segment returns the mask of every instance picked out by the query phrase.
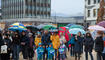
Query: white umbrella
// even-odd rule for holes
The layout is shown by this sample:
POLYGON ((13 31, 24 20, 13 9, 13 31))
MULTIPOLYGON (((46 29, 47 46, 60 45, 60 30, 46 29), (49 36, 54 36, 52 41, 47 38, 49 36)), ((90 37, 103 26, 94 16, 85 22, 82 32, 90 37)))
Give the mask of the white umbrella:
POLYGON ((92 25, 94 26, 89 26, 88 29, 91 30, 96 30, 101 31, 105 31, 105 28, 101 26, 97 25, 92 25))
POLYGON ((78 34, 78 32, 81 32, 83 34, 87 33, 82 29, 78 28, 72 28, 74 29, 70 29, 69 32, 72 34, 78 34))

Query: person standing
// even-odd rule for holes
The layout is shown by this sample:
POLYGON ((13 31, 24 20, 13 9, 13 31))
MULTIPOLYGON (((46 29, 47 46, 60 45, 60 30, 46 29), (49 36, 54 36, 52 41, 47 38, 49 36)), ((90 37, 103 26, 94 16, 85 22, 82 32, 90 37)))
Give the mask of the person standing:
POLYGON ((70 40, 69 40, 68 44, 71 44, 70 55, 73 56, 74 56, 74 50, 75 40, 75 36, 74 34, 70 40))
POLYGON ((103 35, 104 47, 104 49, 102 53, 103 57, 103 60, 105 60, 105 32, 103 35))
POLYGON ((10 55, 11 51, 10 47, 11 45, 11 41, 8 36, 8 34, 6 34, 5 33, 4 38, 1 42, 1 60, 10 60, 10 55))
POLYGON ((43 60, 44 50, 43 46, 42 48, 42 43, 39 43, 39 45, 37 49, 37 60, 43 60))
POLYGON ((53 35, 51 35, 50 39, 51 39, 53 46, 53 47, 55 50, 55 60, 56 60, 58 54, 58 50, 60 46, 60 39, 57 31, 55 31, 53 35))
MULTIPOLYGON (((2 37, 2 33, 0 31, 0 52, 1 50, 1 43, 3 38, 2 37)), ((0 60, 1 60, 1 53, 0 55, 0 60)))
POLYGON ((23 31, 22 34, 20 44, 21 42, 21 48, 23 56, 24 59, 27 60, 28 58, 28 51, 29 41, 29 37, 27 36, 25 31, 23 31))
POLYGON ((19 60, 20 47, 20 35, 19 34, 15 34, 12 39, 13 39, 12 43, 13 47, 13 59, 15 60, 19 60))
POLYGON ((31 33, 29 33, 29 45, 28 52, 29 60, 33 60, 34 54, 34 49, 33 51, 34 43, 33 34, 31 33))
MULTIPOLYGON (((43 57, 43 60, 45 60, 45 55, 47 55, 47 50, 46 49, 51 42, 50 38, 50 34, 49 34, 48 30, 45 30, 43 36, 42 34, 42 39, 41 40, 42 44, 45 49, 43 57)), ((46 59, 47 59, 47 58, 46 57, 46 59)))
POLYGON ((84 49, 85 53, 85 56, 86 60, 88 60, 88 52, 91 58, 91 60, 93 60, 92 49, 93 51, 94 41, 90 33, 86 33, 86 36, 83 43, 85 47, 84 49))
POLYGON ((47 59, 48 60, 54 60, 54 56, 55 50, 52 45, 52 43, 48 45, 50 46, 47 48, 47 54, 48 52, 47 59))
POLYGON ((96 33, 98 34, 95 40, 95 50, 97 53, 97 60, 102 60, 102 54, 104 47, 103 34, 103 32, 99 31, 96 33))
POLYGON ((78 60, 76 59, 80 60, 81 53, 83 52, 83 38, 81 33, 80 31, 76 37, 75 35, 75 43, 74 48, 75 56, 75 60, 78 60))
MULTIPOLYGON (((66 60, 66 54, 67 48, 65 44, 64 45, 63 41, 60 42, 59 52, 59 56, 60 60, 66 60)), ((59 60, 59 59, 58 58, 58 60, 59 60)))
POLYGON ((41 44, 41 34, 42 33, 38 32, 35 38, 35 45, 37 49, 40 42, 41 44))

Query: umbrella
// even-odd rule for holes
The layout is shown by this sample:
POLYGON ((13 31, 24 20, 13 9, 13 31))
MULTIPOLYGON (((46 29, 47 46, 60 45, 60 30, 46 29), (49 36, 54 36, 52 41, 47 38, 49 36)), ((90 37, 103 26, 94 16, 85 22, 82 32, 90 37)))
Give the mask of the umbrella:
POLYGON ((26 31, 27 29, 23 27, 9 27, 8 30, 14 31, 18 31, 17 30, 21 32, 22 31, 26 31))
POLYGON ((69 29, 77 28, 84 29, 84 27, 80 25, 72 25, 69 29))
POLYGON ((69 33, 74 34, 78 34, 78 32, 81 32, 83 34, 87 33, 82 29, 78 28, 72 28, 74 29, 71 29, 70 28, 69 33))
POLYGON ((19 23, 14 23, 13 25, 12 23, 8 29, 12 31, 20 30, 19 31, 27 30, 25 26, 23 24, 19 23))
POLYGON ((63 33, 65 36, 65 38, 68 42, 69 40, 72 36, 73 35, 69 33, 68 29, 65 28, 67 27, 60 27, 58 32, 60 37, 60 33, 63 33))
POLYGON ((21 23, 14 23, 10 25, 10 27, 14 27, 21 26, 26 27, 21 23))
POLYGON ((52 25, 47 25, 43 27, 43 29, 48 30, 52 29, 56 29, 56 27, 52 25))
POLYGON ((35 26, 30 25, 26 26, 26 28, 31 30, 34 31, 38 31, 39 29, 35 26))
POLYGON ((65 27, 71 27, 72 25, 76 25, 74 24, 69 24, 65 27))
POLYGON ((103 22, 98 23, 98 25, 104 27, 105 29, 105 21, 101 21, 103 22))
POLYGON ((105 31, 105 28, 101 26, 97 25, 92 25, 94 26, 89 26, 88 29, 90 30, 94 30, 105 31))
POLYGON ((44 26, 47 26, 45 24, 41 24, 36 27, 39 29, 43 29, 44 26))

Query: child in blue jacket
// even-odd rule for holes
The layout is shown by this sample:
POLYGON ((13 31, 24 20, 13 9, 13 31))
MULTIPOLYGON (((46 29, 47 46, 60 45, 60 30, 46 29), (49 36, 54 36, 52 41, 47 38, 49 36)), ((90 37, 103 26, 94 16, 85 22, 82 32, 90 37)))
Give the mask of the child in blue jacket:
POLYGON ((49 44, 49 47, 47 49, 48 53, 47 60, 53 60, 54 59, 54 55, 55 51, 52 45, 53 44, 49 44))
POLYGON ((43 58, 44 48, 43 48, 41 43, 39 43, 39 47, 37 49, 37 60, 43 60, 43 58))

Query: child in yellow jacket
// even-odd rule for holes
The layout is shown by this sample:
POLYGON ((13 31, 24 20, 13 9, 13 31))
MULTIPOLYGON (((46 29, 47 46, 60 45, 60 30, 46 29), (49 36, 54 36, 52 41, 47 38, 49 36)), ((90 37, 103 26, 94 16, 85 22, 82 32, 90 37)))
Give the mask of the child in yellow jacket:
POLYGON ((40 42, 41 44, 41 34, 42 33, 38 32, 36 38, 35 36, 35 41, 34 41, 37 49, 38 46, 40 42))

